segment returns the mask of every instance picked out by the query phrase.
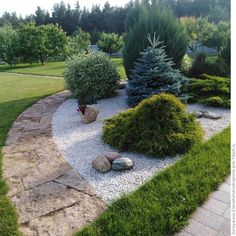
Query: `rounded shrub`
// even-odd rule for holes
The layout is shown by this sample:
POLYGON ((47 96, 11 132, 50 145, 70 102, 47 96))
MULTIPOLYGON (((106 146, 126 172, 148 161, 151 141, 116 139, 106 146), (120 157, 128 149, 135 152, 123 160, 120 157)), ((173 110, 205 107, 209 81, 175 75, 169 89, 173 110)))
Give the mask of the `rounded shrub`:
POLYGON ((119 75, 117 71, 116 67, 111 61, 105 54, 100 52, 96 53, 91 52, 87 54, 83 53, 72 57, 67 63, 67 68, 64 75, 65 75, 66 86, 71 92, 73 97, 77 98, 80 104, 85 104, 94 103, 98 99, 109 97, 114 95, 116 90, 119 85, 119 75))
POLYGON ((126 73, 129 79, 130 72, 133 67, 139 56, 140 52, 147 48, 149 43, 147 39, 149 33, 152 37, 155 32, 155 34, 163 44, 162 46, 165 46, 165 50, 168 57, 172 59, 175 64, 175 68, 179 68, 181 63, 182 59, 186 52, 188 43, 187 35, 183 27, 173 13, 172 10, 161 1, 152 1, 152 3, 148 3, 148 1, 144 1, 141 3, 136 3, 135 7, 131 10, 127 18, 126 23, 126 29, 125 44, 123 50, 123 56, 126 73))
POLYGON ((107 119, 103 128, 103 141, 123 151, 132 151, 155 157, 160 157, 171 156, 184 153, 190 149, 194 145, 200 142, 203 136, 203 131, 200 125, 196 120, 194 115, 190 114, 185 111, 185 105, 182 103, 173 95, 161 93, 143 101, 136 107, 120 113, 111 118, 107 119))

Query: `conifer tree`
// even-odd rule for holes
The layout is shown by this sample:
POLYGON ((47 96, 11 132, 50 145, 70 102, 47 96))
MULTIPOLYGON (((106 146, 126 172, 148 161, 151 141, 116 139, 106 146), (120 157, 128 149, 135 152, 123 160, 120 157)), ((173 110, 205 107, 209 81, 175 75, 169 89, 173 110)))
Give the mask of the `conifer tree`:
POLYGON ((187 98, 183 93, 183 86, 187 83, 188 79, 179 72, 179 70, 172 68, 174 64, 172 60, 168 58, 165 52, 163 44, 154 34, 153 40, 149 34, 148 39, 150 46, 142 52, 140 53, 140 57, 131 71, 131 76, 127 88, 127 93, 128 97, 127 101, 129 106, 133 107, 143 100, 150 97, 155 94, 160 94, 158 93, 164 92, 173 94, 181 99, 187 98))

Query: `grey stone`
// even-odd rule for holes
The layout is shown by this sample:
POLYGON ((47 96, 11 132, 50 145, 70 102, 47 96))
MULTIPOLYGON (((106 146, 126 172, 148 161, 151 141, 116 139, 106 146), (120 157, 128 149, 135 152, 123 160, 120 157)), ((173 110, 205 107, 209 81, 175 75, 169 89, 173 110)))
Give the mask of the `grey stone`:
POLYGON ((211 198, 202 206, 205 210, 206 209, 219 215, 223 215, 223 214, 227 208, 228 206, 229 205, 225 203, 220 201, 213 198, 211 198))
POLYGON ((98 156, 95 160, 93 160, 91 164, 92 164, 92 167, 96 169, 96 170, 100 172, 105 173, 111 170, 111 164, 109 160, 104 156, 100 155, 102 156, 98 156))
POLYGON ((70 170, 63 175, 56 179, 54 181, 65 185, 78 190, 92 195, 94 193, 91 186, 74 170, 72 170, 74 169, 70 170))
POLYGON ((118 171, 124 170, 128 170, 133 168, 134 164, 132 160, 128 158, 118 158, 120 159, 116 159, 113 163, 112 165, 112 169, 118 171))
POLYGON ((223 216, 228 219, 230 220, 231 216, 231 210, 230 206, 229 206, 224 213, 224 215, 223 216))
POLYGON ((213 198, 226 203, 230 203, 230 193, 226 192, 222 190, 218 190, 220 191, 217 191, 213 193, 212 192, 212 196, 213 198))
POLYGON ((231 235, 231 221, 229 219, 225 219, 221 226, 220 231, 227 235, 231 235))
POLYGON ((217 120, 222 118, 222 116, 208 112, 209 111, 199 111, 201 112, 203 117, 206 118, 213 119, 217 120))
POLYGON ((111 163, 111 165, 114 161, 115 160, 119 158, 121 158, 121 154, 117 152, 107 152, 102 155, 105 156, 111 163))
POLYGON ((96 120, 98 115, 99 111, 95 106, 91 105, 86 105, 84 112, 83 114, 80 110, 79 112, 82 122, 86 124, 90 123, 96 120))
POLYGON ((195 214, 194 213, 193 219, 199 222, 216 230, 219 230, 221 226, 222 222, 223 224, 224 219, 223 217, 216 214, 200 207, 195 214))
POLYGON ((213 236, 217 235, 217 231, 197 221, 193 219, 192 218, 189 222, 189 224, 184 230, 192 235, 197 236, 213 236))
POLYGON ((20 223, 24 223, 39 217, 40 216, 50 213, 55 211, 72 205, 77 202, 81 199, 81 194, 83 193, 77 191, 73 189, 69 189, 64 185, 53 182, 49 182, 39 186, 14 196, 12 199, 13 202, 16 207, 19 217, 20 223))

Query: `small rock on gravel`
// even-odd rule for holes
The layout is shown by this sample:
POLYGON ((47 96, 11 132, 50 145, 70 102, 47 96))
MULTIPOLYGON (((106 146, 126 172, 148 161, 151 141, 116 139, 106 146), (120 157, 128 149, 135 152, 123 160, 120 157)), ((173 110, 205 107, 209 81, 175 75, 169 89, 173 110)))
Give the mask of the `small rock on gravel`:
POLYGON ((79 111, 81 119, 83 122, 83 123, 87 124, 92 122, 96 120, 98 115, 99 111, 95 106, 91 105, 86 105, 85 110, 84 108, 84 112, 80 111, 79 111))
POLYGON ((113 162, 112 167, 113 170, 118 171, 124 170, 128 170, 133 168, 134 164, 132 160, 128 158, 121 158, 117 159, 113 162))
POLYGON ((94 168, 98 171, 104 173, 109 172, 111 169, 111 164, 109 160, 104 156, 98 156, 96 159, 91 162, 93 168, 94 168))
POLYGON ((111 164, 117 159, 121 158, 121 154, 117 152, 107 152, 102 155, 104 156, 109 160, 111 164))

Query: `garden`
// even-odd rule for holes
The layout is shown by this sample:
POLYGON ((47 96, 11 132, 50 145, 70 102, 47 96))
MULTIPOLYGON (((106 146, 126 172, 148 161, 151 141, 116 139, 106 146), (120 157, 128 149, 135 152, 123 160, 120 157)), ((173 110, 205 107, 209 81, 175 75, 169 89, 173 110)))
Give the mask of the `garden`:
MULTIPOLYGON (((230 43, 230 20, 225 18, 219 19, 219 11, 225 11, 222 17, 226 15, 227 10, 218 5, 209 10, 206 16, 181 14, 170 5, 160 1, 138 1, 131 6, 126 6, 127 13, 124 25, 125 32, 112 32, 104 30, 94 36, 95 30, 86 31, 83 24, 75 28, 73 33, 66 32, 64 24, 37 24, 37 21, 22 22, 16 27, 8 23, 0 27, 0 59, 4 62, 0 67, 0 142, 2 166, 0 172, 0 235, 76 235, 173 235, 177 234, 196 235, 186 229, 195 213, 211 195, 230 175, 230 111, 231 104, 230 43), (202 47, 213 50, 214 54, 202 51, 202 47), (90 45, 95 42, 99 50, 93 50, 90 45), (122 57, 116 55, 122 49, 122 57)), ((228 235, 221 229, 222 221, 217 228, 211 228, 215 233, 228 235)))

